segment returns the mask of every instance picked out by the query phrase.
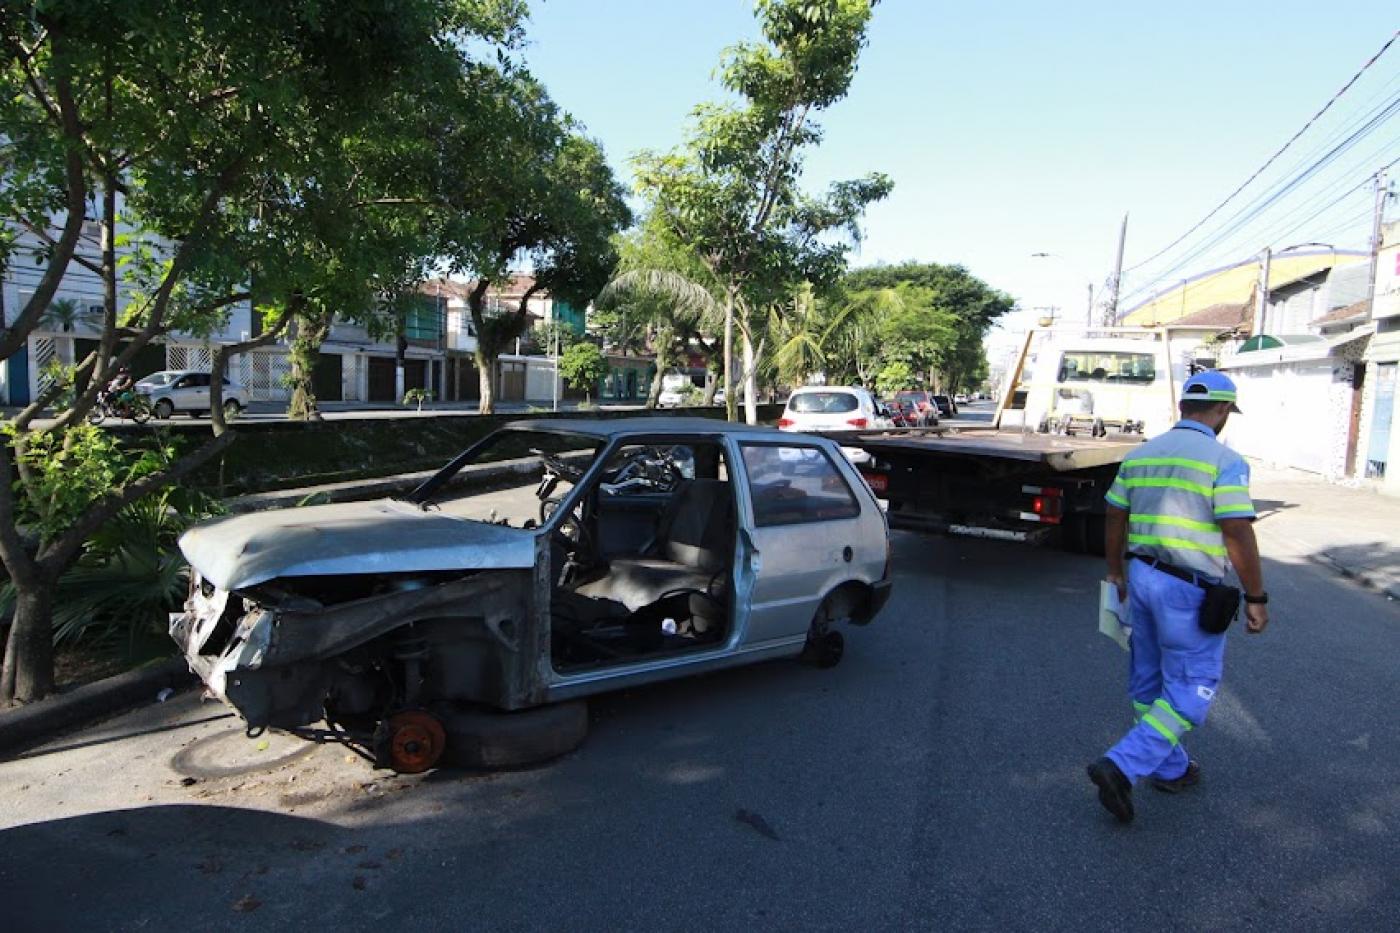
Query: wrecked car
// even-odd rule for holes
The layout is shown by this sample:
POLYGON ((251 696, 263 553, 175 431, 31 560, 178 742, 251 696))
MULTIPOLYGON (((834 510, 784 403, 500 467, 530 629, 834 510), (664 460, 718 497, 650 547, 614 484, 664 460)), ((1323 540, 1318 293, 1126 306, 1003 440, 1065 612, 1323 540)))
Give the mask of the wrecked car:
POLYGON ((403 498, 289 508, 220 518, 186 531, 179 544, 192 569, 185 611, 172 615, 170 632, 209 691, 238 709, 252 734, 269 727, 347 743, 380 765, 407 772, 431 769, 458 737, 453 724, 463 709, 509 721, 524 711, 611 690, 797 654, 822 667, 839 662, 844 646, 838 622, 871 622, 891 592, 889 544, 885 515, 861 476, 830 440, 702 419, 657 417, 608 420, 543 419, 511 423, 472 446, 403 498))

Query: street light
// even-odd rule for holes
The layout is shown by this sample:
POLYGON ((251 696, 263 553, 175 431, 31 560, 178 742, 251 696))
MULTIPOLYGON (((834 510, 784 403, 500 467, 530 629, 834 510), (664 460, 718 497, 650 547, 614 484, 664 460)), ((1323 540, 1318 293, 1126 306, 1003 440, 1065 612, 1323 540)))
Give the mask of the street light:
MULTIPOLYGON (((1093 327, 1094 291, 1093 280, 1089 278, 1087 288, 1086 327, 1093 327)), ((1045 251, 1038 251, 1030 254, 1031 258, 1048 258, 1057 259, 1069 267, 1071 272, 1079 271, 1061 255, 1045 251)))

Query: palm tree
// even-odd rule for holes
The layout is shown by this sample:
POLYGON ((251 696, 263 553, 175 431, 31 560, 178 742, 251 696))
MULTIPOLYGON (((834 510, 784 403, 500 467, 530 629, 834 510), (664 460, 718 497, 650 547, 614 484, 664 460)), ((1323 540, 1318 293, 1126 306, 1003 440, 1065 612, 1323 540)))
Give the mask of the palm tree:
POLYGON ((77 325, 86 321, 90 314, 76 299, 65 298, 52 301, 42 315, 40 321, 41 326, 63 333, 71 333, 76 329, 77 325))
POLYGON ((652 408, 656 407, 665 374, 676 354, 695 335, 713 326, 716 319, 721 318, 724 310, 705 286, 674 270, 650 268, 621 271, 604 287, 595 301, 596 308, 617 313, 615 336, 622 342, 633 342, 649 346, 654 356, 655 371, 646 406, 652 408))

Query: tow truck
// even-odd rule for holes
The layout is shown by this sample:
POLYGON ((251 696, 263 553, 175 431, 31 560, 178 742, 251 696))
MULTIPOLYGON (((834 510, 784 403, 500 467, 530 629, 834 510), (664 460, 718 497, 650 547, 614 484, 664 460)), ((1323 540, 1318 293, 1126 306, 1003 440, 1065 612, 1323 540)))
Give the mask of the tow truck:
POLYGON ((998 398, 998 406, 990 425, 942 424, 937 427, 828 432, 845 447, 858 448, 871 455, 860 471, 874 493, 887 502, 890 527, 1034 543, 1057 540, 1070 551, 1102 552, 1105 509, 1103 498, 1123 460, 1146 438, 1161 432, 1176 422, 1178 387, 1194 371, 1212 366, 1208 341, 1217 327, 1110 327, 1074 332, 1045 328, 1030 330, 998 398))

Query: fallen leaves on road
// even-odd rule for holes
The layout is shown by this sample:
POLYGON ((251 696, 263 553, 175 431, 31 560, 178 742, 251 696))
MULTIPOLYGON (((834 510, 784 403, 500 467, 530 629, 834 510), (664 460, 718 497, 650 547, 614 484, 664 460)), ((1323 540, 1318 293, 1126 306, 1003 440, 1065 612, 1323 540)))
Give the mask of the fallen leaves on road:
POLYGON ((774 841, 780 841, 777 833, 760 814, 741 808, 733 815, 736 820, 749 826, 757 832, 767 838, 774 841))
POLYGON ((367 883, 365 878, 361 876, 356 876, 352 881, 352 887, 358 891, 362 891, 366 889, 367 883))
POLYGON ((232 905, 232 909, 237 912, 247 913, 258 909, 263 903, 259 900, 250 894, 241 898, 232 905))

